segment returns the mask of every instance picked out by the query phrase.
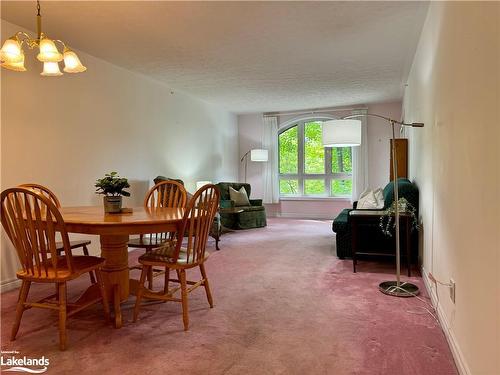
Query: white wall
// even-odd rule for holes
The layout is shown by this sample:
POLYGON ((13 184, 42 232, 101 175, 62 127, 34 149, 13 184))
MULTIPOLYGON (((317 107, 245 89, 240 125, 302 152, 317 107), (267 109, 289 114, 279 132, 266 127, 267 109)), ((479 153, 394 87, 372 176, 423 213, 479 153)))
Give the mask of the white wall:
MULTIPOLYGON (((392 136, 391 129, 386 121, 371 117, 367 119, 368 141, 368 183, 371 188, 383 187, 389 182, 390 147, 389 140, 392 136)), ((333 219, 341 210, 352 206, 349 199, 342 199, 300 200, 295 199, 291 200, 282 200, 279 204, 267 205, 267 214, 271 215, 307 218, 324 218, 333 219)), ((239 142, 240 157, 244 155, 249 149, 261 147, 262 143, 263 130, 262 113, 244 114, 238 116, 239 142)), ((252 197, 257 198, 262 198, 264 185, 263 172, 263 163, 249 162, 247 169, 247 180, 252 186, 252 197)), ((401 102, 390 102, 367 105, 361 105, 353 107, 367 108, 369 113, 373 113, 399 120, 401 116, 401 102)), ((283 124, 297 116, 279 116, 279 123, 283 124)), ((240 163, 240 181, 244 181, 244 163, 240 163)), ((335 112, 336 116, 350 115, 350 111, 335 112)))
MULTIPOLYGON (((437 287, 439 298, 438 310, 461 372, 476 375, 489 375, 500 374, 500 220, 499 215, 500 141, 500 3, 471 3, 437 2, 431 4, 412 67, 404 100, 405 119, 409 121, 422 121, 426 126, 422 129, 413 129, 410 133, 410 173, 420 187, 420 211, 423 224, 423 273, 432 272, 435 277, 444 282, 454 279, 456 286, 456 302, 452 303, 446 288, 442 286, 437 287)), ((434 303, 438 301, 433 287, 434 303)))
MULTIPOLYGON (((369 117, 367 121, 368 145, 368 179, 370 187, 374 189, 379 187, 383 187, 389 182, 390 174, 390 140, 392 137, 392 131, 387 121, 379 118, 369 117)), ((368 105, 368 112, 385 116, 397 120, 401 120, 401 112, 402 102, 393 102, 391 103, 381 103, 368 105)), ((396 137, 401 136, 398 134, 399 128, 396 131, 396 137)))
MULTIPOLYGON (((26 57, 28 72, 19 73, 1 69, 1 165, 2 189, 26 182, 36 182, 48 186, 58 195, 63 205, 80 205, 101 204, 101 198, 94 193, 94 181, 105 173, 115 170, 130 180, 132 197, 125 202, 129 206, 140 205, 153 177, 160 175, 184 179, 188 190, 193 191, 197 180, 236 180, 238 172, 238 145, 236 116, 222 109, 177 92, 171 93, 170 89, 143 76, 138 75, 79 51, 80 58, 88 68, 87 72, 75 75, 66 74, 61 77, 40 77, 41 65, 30 51, 26 57)), ((14 278, 16 266, 14 255, 7 239, 2 236, 1 271, 2 284, 14 278)), ((21 27, 2 21, 2 36, 11 35, 21 27)), ((93 244, 98 244, 98 238, 94 237, 93 244)))
MULTIPOLYGON (((262 147, 263 132, 262 113, 258 113, 256 114, 238 115, 239 155, 241 159, 245 153, 252 149, 262 147)), ((255 199, 262 199, 264 194, 264 180, 263 176, 264 170, 264 162, 252 162, 248 157, 247 166, 247 180, 251 185, 251 196, 255 199)), ((244 181, 245 179, 244 175, 245 161, 239 163, 239 181, 244 181)))

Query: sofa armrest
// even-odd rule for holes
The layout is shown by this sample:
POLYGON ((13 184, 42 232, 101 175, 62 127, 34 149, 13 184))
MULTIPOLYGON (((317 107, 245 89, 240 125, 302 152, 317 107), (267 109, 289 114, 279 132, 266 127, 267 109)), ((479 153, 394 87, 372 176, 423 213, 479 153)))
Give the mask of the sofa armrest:
POLYGON ((234 208, 235 206, 235 202, 232 200, 220 200, 220 208, 234 208))
POLYGON ((357 209, 355 210, 351 210, 349 213, 350 216, 380 216, 384 215, 386 211, 385 210, 377 209, 357 209))
POLYGON ((249 199, 249 201, 252 207, 253 206, 262 206, 263 204, 263 200, 261 199, 249 199))
POLYGON ((350 228, 349 223, 349 213, 353 210, 351 209, 343 209, 339 215, 333 220, 332 227, 333 232, 337 233, 341 232, 345 232, 349 231, 350 228))

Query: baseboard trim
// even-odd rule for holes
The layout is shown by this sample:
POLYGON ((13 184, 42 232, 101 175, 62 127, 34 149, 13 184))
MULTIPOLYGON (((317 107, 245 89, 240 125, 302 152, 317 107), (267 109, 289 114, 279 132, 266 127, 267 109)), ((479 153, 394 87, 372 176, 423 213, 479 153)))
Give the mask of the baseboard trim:
POLYGON ((272 215, 268 215, 268 217, 287 218, 301 219, 320 220, 333 220, 333 219, 332 215, 321 215, 313 214, 293 213, 277 213, 272 215))
POLYGON ((471 375, 471 372, 467 364, 464 356, 460 348, 453 332, 450 328, 450 325, 444 312, 441 305, 438 305, 437 296, 431 291, 433 290, 432 285, 428 277, 428 273, 422 265, 421 270, 422 276, 426 290, 431 298, 432 304, 436 310, 440 325, 444 333, 450 348, 458 371, 460 375, 471 375))
POLYGON ((0 293, 2 293, 15 289, 19 288, 21 284, 21 280, 17 279, 12 279, 5 282, 0 285, 0 293))

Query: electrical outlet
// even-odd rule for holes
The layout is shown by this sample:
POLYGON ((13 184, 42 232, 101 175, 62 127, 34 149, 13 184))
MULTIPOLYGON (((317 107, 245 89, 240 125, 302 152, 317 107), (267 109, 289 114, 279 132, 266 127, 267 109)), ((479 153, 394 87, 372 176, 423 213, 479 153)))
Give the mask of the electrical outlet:
POLYGON ((449 284, 450 284, 449 289, 450 294, 450 298, 454 304, 455 302, 456 285, 453 279, 450 279, 449 284))

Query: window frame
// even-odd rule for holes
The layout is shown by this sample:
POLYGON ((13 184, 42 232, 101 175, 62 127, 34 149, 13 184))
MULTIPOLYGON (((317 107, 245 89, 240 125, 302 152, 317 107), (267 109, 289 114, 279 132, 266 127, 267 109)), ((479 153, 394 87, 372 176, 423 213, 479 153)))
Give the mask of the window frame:
MULTIPOLYGON (((325 165, 325 173, 319 174, 315 174, 305 173, 305 124, 313 122, 323 122, 327 119, 317 118, 309 118, 295 121, 278 130, 278 188, 280 199, 298 199, 302 198, 309 199, 345 199, 350 198, 350 195, 332 195, 331 186, 333 180, 341 180, 348 179, 352 180, 354 174, 345 172, 339 173, 332 172, 332 147, 325 147, 324 161, 325 165), (279 139, 280 135, 294 127, 297 127, 297 134, 298 142, 297 147, 298 151, 297 166, 297 173, 280 173, 280 158, 279 139), (323 180, 325 183, 325 194, 305 194, 304 188, 306 180, 323 180), (282 194, 279 186, 281 180, 298 180, 298 194, 282 194)), ((351 162, 352 160, 352 147, 351 149, 351 162)))

